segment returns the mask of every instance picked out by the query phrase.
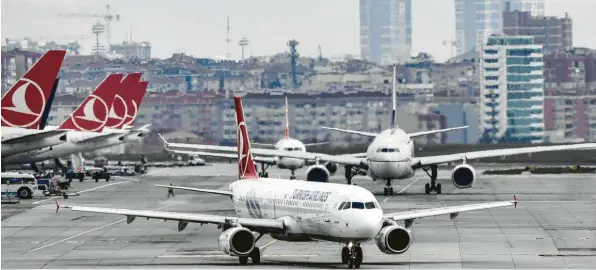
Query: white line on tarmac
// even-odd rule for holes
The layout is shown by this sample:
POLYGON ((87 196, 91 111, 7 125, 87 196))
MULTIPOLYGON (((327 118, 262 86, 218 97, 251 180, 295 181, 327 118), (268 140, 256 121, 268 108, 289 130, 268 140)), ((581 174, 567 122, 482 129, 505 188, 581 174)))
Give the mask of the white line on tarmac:
POLYGON ((266 244, 260 247, 260 250, 263 251, 268 247, 273 244, 278 240, 276 239, 273 240, 266 244))
MULTIPOLYGON (((114 185, 117 185, 125 183, 129 181, 130 180, 126 180, 126 181, 111 183, 100 186, 85 190, 77 192, 73 192, 76 194, 77 193, 79 194, 91 191, 102 188, 114 185)), ((38 204, 47 201, 55 199, 56 198, 50 198, 46 199, 34 202, 31 204, 38 204)))
MULTIPOLYGON (((156 256, 159 258, 190 258, 195 257, 199 258, 220 257, 230 257, 230 255, 220 254, 215 254, 213 255, 168 255, 156 256)), ((317 256, 319 255, 301 254, 264 254, 260 256, 263 257, 302 257, 317 256)))
MULTIPOLYGON (((51 243, 35 249, 27 251, 27 252, 31 252, 43 249, 44 248, 52 246, 56 244, 61 243, 85 234, 113 225, 126 221, 126 219, 122 219, 117 221, 104 225, 95 228, 78 234, 61 240, 51 243)), ((159 210, 170 206, 168 205, 166 206, 161 207, 151 210, 154 211, 159 210)))
MULTIPOLYGON (((404 192, 405 191, 414 184, 422 178, 417 178, 398 192, 396 193, 399 194, 400 194, 404 192)), ((383 200, 383 202, 389 201, 388 200, 393 197, 391 196, 388 197, 383 200)))

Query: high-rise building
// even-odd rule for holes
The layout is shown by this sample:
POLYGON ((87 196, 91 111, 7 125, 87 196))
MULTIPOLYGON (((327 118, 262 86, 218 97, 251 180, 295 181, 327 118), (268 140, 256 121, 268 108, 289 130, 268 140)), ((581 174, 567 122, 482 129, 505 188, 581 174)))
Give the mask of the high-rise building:
POLYGON ((493 34, 488 39, 487 44, 481 49, 480 66, 480 110, 481 126, 483 134, 482 141, 487 142, 524 142, 539 143, 544 141, 545 132, 544 127, 544 92, 543 87, 544 81, 543 68, 544 64, 543 59, 542 46, 533 44, 533 36, 507 36, 503 34, 493 34))
POLYGON ((530 12, 532 16, 541 16, 541 17, 545 16, 545 0, 508 0, 508 5, 510 5, 512 11, 521 11, 530 12))
POLYGON ((457 56, 472 51, 477 51, 481 44, 485 44, 487 37, 493 33, 502 31, 503 21, 502 13, 505 9, 505 4, 504 0, 455 0, 456 30, 456 38, 457 56))
POLYGON ((360 45, 362 58, 367 60, 385 65, 389 65, 398 62, 404 62, 410 58, 412 41, 412 18, 411 14, 412 0, 360 0, 360 45))
POLYGON ((572 20, 567 15, 563 18, 538 16, 532 16, 529 11, 505 11, 503 14, 503 33, 507 35, 516 36, 514 35, 534 36, 534 44, 544 46, 544 52, 547 53, 552 51, 556 51, 562 48, 569 48, 573 46, 572 41, 572 20))

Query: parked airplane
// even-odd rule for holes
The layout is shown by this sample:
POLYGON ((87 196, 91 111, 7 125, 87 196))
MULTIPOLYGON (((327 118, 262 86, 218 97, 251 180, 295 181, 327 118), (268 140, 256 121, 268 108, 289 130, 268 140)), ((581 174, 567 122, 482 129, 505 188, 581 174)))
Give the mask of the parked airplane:
MULTIPOLYGON (((392 181, 411 178, 415 174, 415 170, 423 169, 432 180, 425 185, 425 193, 429 195, 432 190, 441 195, 441 184, 437 183, 438 165, 451 162, 463 162, 452 170, 451 177, 453 184, 458 188, 471 188, 476 180, 476 173, 474 168, 465 162, 469 159, 474 159, 515 155, 541 152, 571 150, 583 150, 596 147, 596 143, 572 144, 567 145, 526 147, 467 152, 445 155, 421 157, 414 157, 414 144, 411 138, 426 135, 460 129, 465 127, 407 133, 395 125, 396 97, 394 78, 392 95, 393 109, 391 123, 391 129, 376 133, 337 129, 344 132, 374 137, 366 153, 334 156, 325 154, 308 152, 291 152, 272 149, 253 149, 254 154, 262 156, 315 160, 317 164, 309 168, 307 180, 311 181, 328 182, 331 174, 327 168, 340 164, 345 166, 345 175, 348 184, 352 184, 352 177, 357 174, 364 175, 368 174, 373 180, 380 179, 385 180, 384 195, 393 195, 392 181), (320 164, 325 162, 325 166, 320 164)), ((172 147, 184 149, 193 149, 201 151, 218 151, 233 152, 233 147, 176 143, 166 143, 166 147, 172 147)))
POLYGON ((43 55, 5 94, 2 98, 1 103, 2 145, 1 150, 3 158, 17 153, 60 144, 66 141, 66 131, 54 130, 40 130, 43 118, 43 114, 47 104, 51 102, 51 97, 55 89, 56 79, 65 55, 65 51, 50 50, 43 55))
MULTIPOLYGON (((401 254, 408 250, 413 240, 411 233, 413 221, 418 218, 449 214, 453 219, 461 212, 511 206, 516 206, 517 200, 484 203, 384 214, 374 195, 367 190, 359 186, 280 179, 260 178, 255 167, 243 112, 241 98, 235 96, 236 120, 238 137, 237 141, 239 180, 230 184, 228 190, 216 190, 157 185, 157 186, 225 196, 229 197, 238 216, 227 216, 203 214, 77 206, 65 206, 73 211, 123 215, 127 216, 127 223, 131 223, 138 217, 178 221, 178 231, 184 230, 189 223, 205 223, 218 224, 223 231, 218 240, 220 249, 227 255, 238 256, 240 264, 246 264, 250 257, 254 265, 260 263, 261 251, 255 244, 265 233, 276 239, 293 242, 316 241, 330 241, 345 244, 341 251, 341 261, 351 267, 359 268, 363 260, 363 252, 360 244, 373 239, 381 252, 388 254, 401 254), (405 226, 399 225, 397 221, 405 221, 405 226), (255 233, 260 234, 255 239, 255 233)), ((60 206, 56 200, 58 210, 60 206)))
MULTIPOLYGON (((57 158, 80 152, 91 151, 100 148, 107 147, 135 140, 147 133, 146 126, 140 128, 128 129, 104 129, 110 116, 110 112, 117 93, 123 93, 120 97, 126 101, 132 97, 131 92, 145 92, 147 83, 139 84, 140 74, 131 74, 121 83, 123 74, 110 74, 84 102, 75 110, 73 114, 62 123, 57 129, 65 129, 69 130, 68 142, 60 145, 49 148, 38 149, 30 152, 9 157, 3 160, 7 164, 15 164, 32 163, 49 159, 53 159, 57 162, 57 158), (130 89, 129 91, 121 91, 124 86, 130 89)), ((128 114, 120 111, 114 114, 120 115, 122 119, 128 114)), ((120 109, 125 107, 121 105, 120 109)), ((140 103, 137 99, 136 103, 140 103)), ((136 94, 135 97, 140 95, 136 94)))
MULTIPOLYGON (((300 169, 309 163, 305 159, 288 158, 264 156, 256 156, 255 161, 261 164, 261 171, 259 174, 260 177, 269 177, 267 170, 270 166, 277 165, 278 168, 285 169, 289 169, 291 173, 290 179, 296 179, 295 170, 300 169)), ((288 106, 288 101, 286 96, 285 101, 285 136, 275 144, 253 143, 256 145, 272 148, 281 151, 293 151, 306 152, 306 147, 328 144, 326 142, 305 144, 298 140, 289 137, 289 131, 288 106)), ((236 154, 232 154, 208 152, 196 152, 172 149, 166 146, 165 149, 172 152, 183 154, 218 157, 234 159, 238 157, 236 154)), ((307 178, 316 179, 320 178, 315 174, 319 171, 313 166, 308 169, 306 176, 307 178)), ((338 168, 333 163, 328 164, 326 169, 333 175, 338 168)), ((227 149, 232 152, 235 151, 235 147, 223 147, 223 149, 227 149)), ((167 143, 164 137, 161 138, 167 143)))

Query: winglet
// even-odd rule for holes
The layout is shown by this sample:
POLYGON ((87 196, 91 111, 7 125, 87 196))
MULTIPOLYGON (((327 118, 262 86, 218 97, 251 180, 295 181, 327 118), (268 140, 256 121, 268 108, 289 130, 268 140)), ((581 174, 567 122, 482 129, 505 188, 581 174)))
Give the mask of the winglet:
POLYGON ((513 202, 514 204, 514 208, 517 208, 518 199, 516 195, 514 193, 514 198, 513 202))

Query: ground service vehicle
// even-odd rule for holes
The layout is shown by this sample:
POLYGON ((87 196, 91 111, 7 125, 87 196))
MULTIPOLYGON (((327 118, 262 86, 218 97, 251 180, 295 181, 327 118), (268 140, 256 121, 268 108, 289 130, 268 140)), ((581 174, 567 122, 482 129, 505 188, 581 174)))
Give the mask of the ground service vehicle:
POLYGON ((33 193, 37 190, 37 180, 33 175, 29 174, 14 172, 5 172, 7 173, 2 173, 1 178, 2 183, 1 187, 3 196, 5 194, 10 197, 10 194, 14 194, 21 199, 30 199, 33 197, 33 193))

